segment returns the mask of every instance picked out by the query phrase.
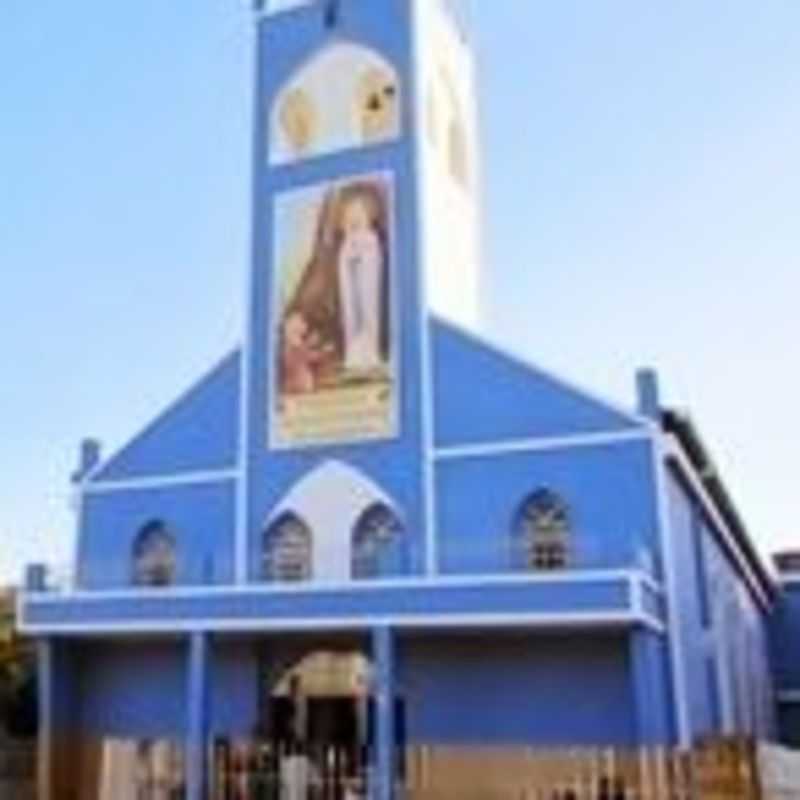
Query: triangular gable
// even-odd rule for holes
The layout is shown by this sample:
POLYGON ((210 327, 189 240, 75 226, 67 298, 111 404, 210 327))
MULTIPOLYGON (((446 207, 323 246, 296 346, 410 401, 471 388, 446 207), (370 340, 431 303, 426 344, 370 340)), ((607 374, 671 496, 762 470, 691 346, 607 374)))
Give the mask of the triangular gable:
POLYGON ((624 411, 504 352, 474 335, 435 318, 431 323, 433 352, 435 427, 436 446, 445 447, 630 430, 647 426, 647 422, 631 412, 624 411))
POLYGON ((235 467, 239 420, 240 374, 240 353, 238 349, 227 357, 161 414, 138 435, 89 476, 88 482, 105 481, 122 481, 154 476, 169 476, 189 472, 226 469, 235 467))

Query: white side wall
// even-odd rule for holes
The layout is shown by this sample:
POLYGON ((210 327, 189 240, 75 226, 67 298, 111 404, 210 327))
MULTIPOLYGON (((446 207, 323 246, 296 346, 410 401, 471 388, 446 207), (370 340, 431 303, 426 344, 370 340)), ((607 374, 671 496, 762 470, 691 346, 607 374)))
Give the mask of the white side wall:
POLYGON ((434 312, 467 328, 478 329, 481 319, 481 238, 479 146, 478 137, 474 57, 471 49, 438 0, 417 0, 420 39, 418 68, 420 133, 421 185, 423 196, 423 250, 429 302, 434 312), (454 177, 451 127, 454 123, 463 134, 463 159, 456 158, 465 166, 463 182, 454 177))

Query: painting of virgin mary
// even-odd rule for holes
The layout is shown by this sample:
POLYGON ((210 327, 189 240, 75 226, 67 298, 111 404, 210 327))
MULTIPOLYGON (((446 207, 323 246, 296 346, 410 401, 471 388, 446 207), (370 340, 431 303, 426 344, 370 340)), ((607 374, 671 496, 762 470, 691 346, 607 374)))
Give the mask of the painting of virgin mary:
MULTIPOLYGON (((390 186, 386 176, 371 176, 295 192, 279 206, 276 224, 276 269, 282 301, 277 315, 279 322, 276 338, 277 407, 279 414, 285 414, 290 406, 307 420, 313 418, 312 407, 322 416, 344 409, 353 421, 359 399, 374 407, 374 389, 382 386, 385 395, 392 374, 391 307, 390 186)), ((334 425, 335 420, 329 415, 325 424, 334 425)))

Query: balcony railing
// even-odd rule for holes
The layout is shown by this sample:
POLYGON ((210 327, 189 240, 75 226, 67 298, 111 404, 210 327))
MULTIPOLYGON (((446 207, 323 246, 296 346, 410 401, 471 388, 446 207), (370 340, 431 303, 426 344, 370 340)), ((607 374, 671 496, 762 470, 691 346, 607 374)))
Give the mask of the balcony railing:
MULTIPOLYGON (((589 573, 636 569, 656 579, 658 575, 658 567, 651 551, 646 548, 636 548, 634 544, 611 547, 605 537, 581 537, 568 554, 565 566, 527 565, 527 555, 515 550, 508 536, 482 536, 447 537, 438 544, 438 574, 429 576, 424 567, 425 557, 419 542, 400 556, 385 561, 375 577, 338 579, 319 576, 295 585, 322 589, 350 584, 356 586, 376 583, 429 580, 434 584, 438 580, 500 578, 537 581, 550 579, 558 580, 589 573)), ((208 558, 195 575, 191 570, 178 568, 176 581, 168 587, 137 586, 132 579, 132 564, 110 561, 105 565, 90 561, 77 570, 74 564, 36 565, 29 567, 25 584, 25 594, 48 594, 69 595, 76 592, 134 590, 138 588, 149 593, 171 588, 199 589, 205 587, 220 589, 236 584, 233 576, 216 571, 208 558)), ((263 587, 271 584, 267 579, 252 579, 248 584, 263 587)), ((276 583, 277 587, 286 588, 286 583, 276 583)))
MULTIPOLYGON (((384 583, 428 580, 432 583, 457 579, 507 579, 524 581, 528 577, 531 581, 567 579, 587 574, 623 570, 637 570, 657 579, 656 565, 648 551, 617 552, 592 546, 584 547, 581 552, 570 555, 566 566, 555 568, 527 566, 505 544, 484 540, 452 547, 445 544, 439 548, 439 569, 436 575, 429 575, 424 569, 422 556, 406 560, 402 567, 394 567, 369 578, 336 579, 317 577, 298 583, 273 582, 277 589, 292 586, 324 589, 350 584, 354 586, 384 583)), ((73 565, 34 565, 29 568, 25 586, 25 595, 47 594, 67 596, 77 592, 98 592, 140 589, 144 593, 156 593, 174 588, 187 589, 223 589, 235 584, 233 577, 215 576, 205 571, 197 575, 179 574, 175 582, 167 586, 139 586, 131 579, 129 567, 110 563, 104 571, 95 564, 78 571, 73 565)), ((252 579, 248 585, 265 587, 271 585, 267 579, 252 579)))

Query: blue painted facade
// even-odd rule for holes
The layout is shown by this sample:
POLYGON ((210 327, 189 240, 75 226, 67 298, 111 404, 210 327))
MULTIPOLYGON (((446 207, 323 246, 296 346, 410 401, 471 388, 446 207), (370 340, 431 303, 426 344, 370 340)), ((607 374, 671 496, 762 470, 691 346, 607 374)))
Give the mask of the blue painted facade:
MULTIPOLYGON (((688 744, 704 736, 740 733, 771 739, 776 733, 774 678, 785 691, 800 691, 800 592, 781 592, 756 554, 718 478, 708 480, 710 462, 694 429, 660 405, 654 375, 639 375, 637 408, 619 409, 431 314, 424 271, 438 267, 425 255, 426 205, 421 163, 425 73, 419 2, 408 0, 310 2, 258 18, 252 290, 246 341, 117 454, 94 465, 95 447, 87 447, 77 478, 78 516, 74 587, 58 592, 31 580, 21 606, 21 627, 41 640, 43 730, 52 751, 65 739, 169 740, 182 748, 187 798, 207 797, 210 748, 218 740, 261 736, 288 670, 310 653, 329 650, 360 654, 372 664, 366 691, 373 699, 371 796, 390 799, 396 752, 405 744, 580 745, 688 744), (280 404, 278 367, 276 207, 289 191, 371 175, 391 176, 391 337, 397 389, 395 429, 380 437, 276 447, 271 413, 280 404), (379 55, 397 76, 398 134, 369 146, 336 150, 287 163, 272 163, 272 109, 286 87, 315 54, 346 43, 379 55), (276 575, 266 552, 273 523, 289 518, 302 522, 309 535, 308 571, 287 583, 276 575), (375 505, 390 509, 398 524, 371 575, 357 575, 358 522, 375 505), (519 538, 527 502, 543 493, 563 504, 548 510, 562 540, 559 549, 521 550, 519 538), (154 526, 168 532, 173 561, 155 584, 139 585, 141 534, 154 526), (777 672, 769 664, 768 632, 788 646, 775 648, 777 672)), ((796 705, 781 706, 781 731, 798 741, 796 705)), ((281 558, 298 559, 306 540, 297 537, 281 558)), ((41 800, 59 796, 51 785, 41 800)))

